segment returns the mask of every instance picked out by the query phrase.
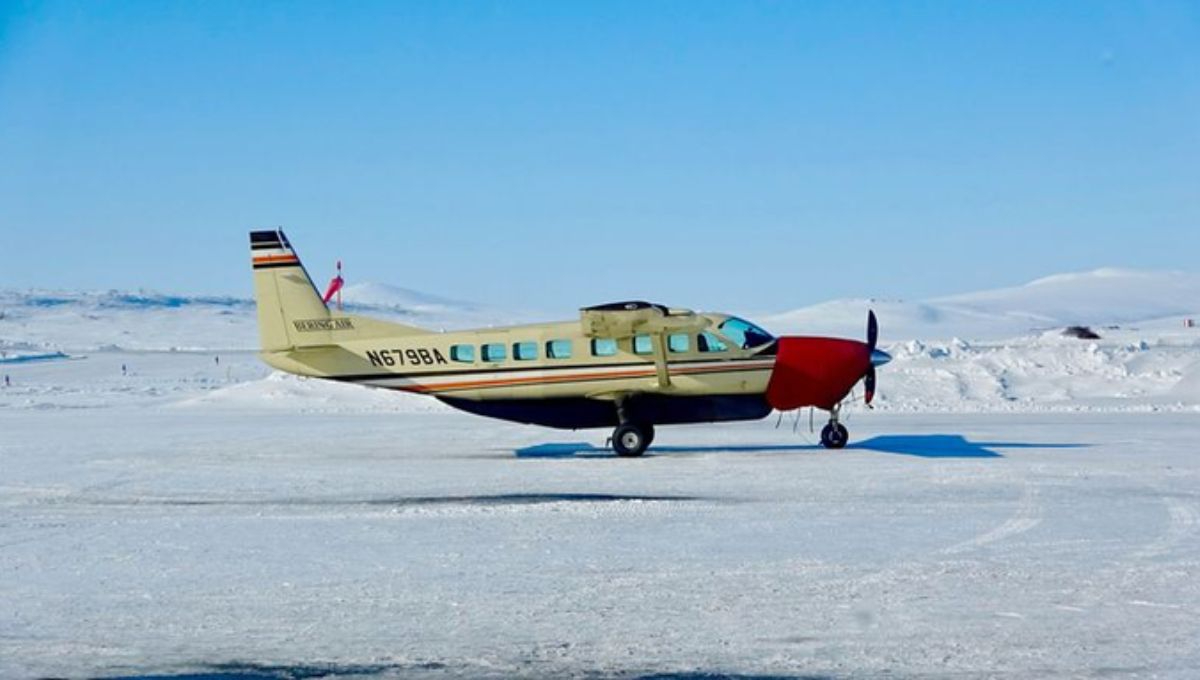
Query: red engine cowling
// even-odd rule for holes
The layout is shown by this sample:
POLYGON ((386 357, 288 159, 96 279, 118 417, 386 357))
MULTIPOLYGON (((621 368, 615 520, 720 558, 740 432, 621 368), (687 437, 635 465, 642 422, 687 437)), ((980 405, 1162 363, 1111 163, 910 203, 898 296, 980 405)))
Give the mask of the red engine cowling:
POLYGON ((768 384, 766 396, 768 402, 773 408, 783 411, 809 406, 830 410, 840 403, 871 366, 871 349, 866 343, 845 339, 814 337, 783 337, 778 340, 777 358, 768 384))

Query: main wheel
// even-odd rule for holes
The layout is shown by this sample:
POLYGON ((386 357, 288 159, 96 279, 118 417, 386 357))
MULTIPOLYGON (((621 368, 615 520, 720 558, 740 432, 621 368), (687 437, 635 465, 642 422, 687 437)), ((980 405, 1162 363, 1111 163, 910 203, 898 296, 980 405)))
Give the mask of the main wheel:
POLYGON ((821 431, 821 442, 824 447, 831 449, 839 449, 844 448, 848 441, 848 431, 846 427, 840 423, 827 423, 821 431))
POLYGON ((612 447, 619 457, 634 457, 642 455, 648 446, 653 436, 653 428, 649 426, 643 426, 627 423, 617 427, 612 437, 612 447))

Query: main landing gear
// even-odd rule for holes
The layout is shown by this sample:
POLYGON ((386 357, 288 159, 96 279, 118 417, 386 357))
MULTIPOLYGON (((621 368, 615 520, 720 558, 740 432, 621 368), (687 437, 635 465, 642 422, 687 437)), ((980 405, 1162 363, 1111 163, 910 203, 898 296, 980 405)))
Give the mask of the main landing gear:
POLYGON ((617 455, 623 457, 636 457, 642 455, 654 439, 655 431, 653 426, 633 423, 624 423, 617 427, 612 436, 612 446, 617 455))
POLYGON ((618 425, 611 438, 612 447, 619 457, 637 457, 642 455, 652 442, 656 433, 652 424, 639 422, 634 416, 629 399, 625 398, 617 402, 618 425))
POLYGON ((840 449, 845 447, 848 441, 848 429, 839 422, 840 406, 831 410, 829 422, 823 428, 821 432, 821 442, 824 447, 830 449, 840 449))

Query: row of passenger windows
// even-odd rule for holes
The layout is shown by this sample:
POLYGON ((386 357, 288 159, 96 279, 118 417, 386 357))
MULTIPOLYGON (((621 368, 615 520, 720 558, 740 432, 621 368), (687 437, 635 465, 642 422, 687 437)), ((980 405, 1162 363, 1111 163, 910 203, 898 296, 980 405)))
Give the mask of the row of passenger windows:
MULTIPOLYGON (((477 346, 479 357, 484 362, 499 362, 507 360, 510 348, 513 360, 522 361, 538 359, 538 344, 532 340, 508 344, 502 343, 488 343, 477 346)), ((698 335, 674 334, 667 336, 667 351, 674 353, 682 353, 691 351, 691 342, 694 336, 697 350, 701 352, 722 352, 728 349, 726 344, 714 334, 704 331, 698 335)), ((557 339, 544 342, 544 356, 550 359, 566 359, 571 357, 573 352, 573 341, 566 339, 557 339)), ((591 356, 600 357, 615 356, 619 350, 616 339, 596 338, 589 342, 591 356)), ((476 358, 476 345, 458 344, 450 347, 451 360, 463 363, 473 363, 476 358)), ((635 354, 648 355, 653 354, 653 343, 649 335, 640 335, 633 338, 633 350, 635 354)))

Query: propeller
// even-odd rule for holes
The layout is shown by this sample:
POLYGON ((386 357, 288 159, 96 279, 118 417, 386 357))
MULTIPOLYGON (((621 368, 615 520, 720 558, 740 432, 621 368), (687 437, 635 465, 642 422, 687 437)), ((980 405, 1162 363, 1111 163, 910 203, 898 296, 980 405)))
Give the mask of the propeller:
POLYGON ((876 367, 888 363, 891 359, 890 355, 876 348, 878 339, 878 323, 874 313, 871 309, 868 314, 867 327, 867 342, 870 362, 864 376, 865 402, 869 407, 874 397, 876 388, 876 367))

